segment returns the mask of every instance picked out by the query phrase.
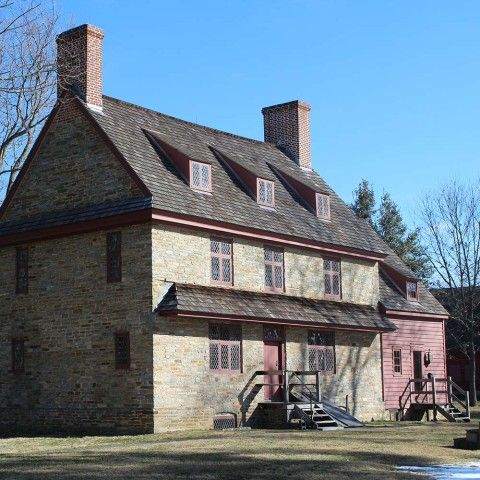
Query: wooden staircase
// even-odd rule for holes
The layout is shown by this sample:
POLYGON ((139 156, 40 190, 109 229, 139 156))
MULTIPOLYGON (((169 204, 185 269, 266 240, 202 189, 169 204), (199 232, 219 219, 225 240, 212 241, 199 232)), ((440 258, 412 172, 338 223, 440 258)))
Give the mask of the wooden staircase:
POLYGON ((437 378, 433 375, 426 378, 416 378, 410 379, 405 390, 400 398, 400 409, 403 414, 403 419, 414 420, 421 420, 426 412, 428 420, 430 417, 430 412, 433 411, 433 420, 437 421, 438 414, 442 415, 448 421, 457 423, 470 422, 470 411, 469 392, 464 390, 455 383, 451 377, 443 378, 437 378))
POLYGON ((310 428, 323 431, 328 431, 342 429, 344 428, 323 409, 322 403, 316 403, 312 404, 294 404, 292 414, 289 421, 291 426, 297 419, 301 429, 310 428))

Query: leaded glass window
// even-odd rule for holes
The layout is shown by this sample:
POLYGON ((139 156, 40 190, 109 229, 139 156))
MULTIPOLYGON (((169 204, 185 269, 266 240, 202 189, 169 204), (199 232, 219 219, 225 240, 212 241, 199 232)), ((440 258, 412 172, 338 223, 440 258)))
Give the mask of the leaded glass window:
POLYGON ((20 247, 16 249, 16 293, 28 294, 29 278, 28 268, 29 260, 29 253, 28 248, 20 247))
POLYGON ((222 324, 211 324, 209 327, 209 364, 211 370, 226 372, 241 372, 241 329, 240 325, 222 324))
POLYGON ((204 163, 194 161, 190 161, 190 167, 191 171, 190 172, 191 177, 190 180, 190 184, 191 188, 198 190, 205 191, 211 191, 211 165, 204 163))
POLYGON ((274 207, 275 202, 274 187, 274 183, 273 181, 257 178, 257 200, 258 204, 271 207, 274 207))
POLYGON ((334 333, 317 330, 310 330, 308 333, 308 343, 307 347, 308 351, 308 358, 309 370, 314 371, 318 371, 324 374, 333 374, 335 371, 335 340, 334 333))
POLYGON ((211 277, 212 283, 225 284, 231 285, 233 281, 232 246, 232 242, 228 240, 216 239, 212 238, 210 242, 211 260, 211 277))
POLYGON ((326 258, 328 259, 324 259, 324 286, 325 296, 335 298, 341 298, 341 269, 340 260, 336 259, 330 259, 326 258))
POLYGON ((130 337, 128 332, 117 332, 115 335, 115 363, 116 369, 130 369, 130 337))
POLYGON ((283 250, 279 248, 266 246, 264 250, 265 278, 265 287, 267 290, 280 291, 284 291, 284 255, 283 250))
POLYGON ((107 283, 120 282, 122 279, 122 241, 121 232, 109 232, 106 237, 107 245, 107 283))
POLYGON ((317 193, 316 196, 317 216, 322 219, 330 219, 330 199, 329 195, 317 193))
POLYGON ((413 282, 407 281, 406 283, 407 299, 415 301, 418 300, 418 289, 417 282, 413 282))

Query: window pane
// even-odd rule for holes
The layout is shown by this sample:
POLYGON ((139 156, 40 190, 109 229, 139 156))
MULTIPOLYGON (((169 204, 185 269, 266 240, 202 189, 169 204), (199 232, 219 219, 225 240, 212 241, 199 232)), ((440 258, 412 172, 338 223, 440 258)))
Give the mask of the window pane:
POLYGON ((328 372, 333 372, 334 370, 334 352, 332 348, 327 348, 325 351, 325 370, 328 372))
POLYGON ((229 364, 228 357, 229 349, 227 345, 221 345, 221 368, 224 369, 229 369, 229 364))
POLYGON ((218 325, 214 325, 214 324, 209 326, 209 337, 211 340, 215 340, 220 338, 220 330, 218 325))
POLYGON ((340 272, 340 262, 337 260, 331 260, 331 269, 336 272, 340 272))
POLYGON ((240 345, 238 344, 234 344, 232 345, 231 346, 231 369, 234 370, 240 370, 240 345))
POLYGON ((219 281, 220 279, 220 261, 218 257, 212 257, 211 260, 211 270, 212 280, 219 281))
POLYGON ((279 263, 283 263, 283 252, 279 250, 274 250, 273 253, 273 257, 274 261, 279 263))
POLYGON ((326 271, 330 271, 331 269, 331 260, 328 259, 324 259, 324 270, 326 271))
POLYGON ((308 360, 309 370, 312 371, 316 371, 317 369, 317 359, 316 350, 312 348, 309 348, 308 351, 308 360))
POLYGON ((318 362, 319 370, 321 371, 325 371, 325 351, 322 349, 318 349, 318 362))
POLYGON ((265 182, 263 181, 259 181, 259 200, 261 203, 265 203, 266 199, 265 184, 265 182))
POLYGON ((209 189, 210 181, 209 182, 209 177, 210 169, 208 165, 202 165, 201 174, 202 172, 202 182, 201 187, 204 189, 209 189))
POLYGON ((273 252, 271 248, 265 248, 264 251, 264 259, 267 261, 272 261, 273 259, 273 252))
POLYGON ((274 270, 275 272, 275 288, 281 289, 283 286, 283 268, 280 266, 275 266, 274 270))
POLYGON ((192 162, 192 185, 198 187, 200 186, 200 165, 196 162, 192 162))
POLYGON ((216 370, 219 369, 219 361, 218 344, 210 343, 210 369, 216 370))
POLYGON ((266 203, 270 205, 274 204, 273 203, 273 184, 271 183, 267 183, 266 186, 266 203))
POLYGON ((211 252, 214 253, 219 253, 220 251, 220 242, 217 240, 212 239, 211 242, 211 252))
POLYGON ((326 274, 328 273, 324 274, 325 293, 326 294, 332 294, 332 289, 331 278, 330 274, 326 274))
POLYGON ((221 242, 221 253, 224 255, 230 255, 231 253, 231 246, 230 242, 221 242))
POLYGON ((230 259, 223 259, 222 262, 222 281, 226 282, 230 282, 231 280, 231 276, 230 259))
POLYGON ((265 286, 268 287, 273 287, 273 278, 272 265, 265 265, 265 286))
POLYGON ((340 285, 339 276, 337 275, 333 275, 332 278, 332 294, 335 295, 340 295, 340 285))

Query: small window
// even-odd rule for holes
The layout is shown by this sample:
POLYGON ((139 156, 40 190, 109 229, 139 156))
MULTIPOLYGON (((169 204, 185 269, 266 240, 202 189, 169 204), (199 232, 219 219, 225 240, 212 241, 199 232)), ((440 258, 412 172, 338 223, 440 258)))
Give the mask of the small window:
POLYGON ((337 299, 341 297, 341 264, 339 259, 324 259, 324 284, 325 296, 331 298, 337 298, 337 299))
POLYGON ((20 373, 24 372, 24 339, 20 339, 12 339, 12 371, 15 373, 20 373))
POLYGON ((418 300, 418 287, 417 282, 406 282, 407 299, 411 301, 415 301, 418 300))
POLYGON ((122 258, 121 251, 122 243, 121 232, 112 232, 107 234, 107 283, 121 282, 122 278, 122 258))
POLYGON ((209 358, 210 370, 222 372, 235 372, 237 373, 241 371, 241 330, 240 325, 220 324, 211 324, 209 327, 209 337, 210 349, 209 358))
POLYGON ((258 204, 263 206, 274 207, 275 203, 274 192, 274 182, 268 180, 257 178, 257 200, 258 204))
POLYGON ((28 294, 29 280, 28 266, 29 262, 29 253, 28 248, 23 247, 19 247, 16 251, 16 294, 28 294))
POLYGON ((330 199, 329 195, 317 193, 316 196, 316 206, 317 214, 318 218, 330 220, 330 199))
POLYGON ((232 285, 233 281, 232 256, 232 242, 228 240, 216 239, 211 239, 210 243, 211 247, 210 249, 211 253, 211 279, 212 283, 221 284, 232 285))
POLYGON ((401 349, 398 349, 394 348, 393 351, 393 370, 394 374, 402 374, 402 354, 401 349))
POLYGON ((128 332, 117 332, 115 335, 115 369, 130 369, 130 337, 128 332))
POLYGON ((190 161, 190 187, 193 189, 207 192, 211 191, 211 165, 204 163, 194 161, 190 161))
POLYGON ((335 337, 333 332, 327 332, 311 330, 308 333, 308 353, 309 371, 318 371, 324 374, 331 374, 335 373, 335 337))
POLYGON ((275 291, 284 291, 284 254, 282 249, 273 247, 265 247, 264 250, 265 278, 265 289, 275 291))

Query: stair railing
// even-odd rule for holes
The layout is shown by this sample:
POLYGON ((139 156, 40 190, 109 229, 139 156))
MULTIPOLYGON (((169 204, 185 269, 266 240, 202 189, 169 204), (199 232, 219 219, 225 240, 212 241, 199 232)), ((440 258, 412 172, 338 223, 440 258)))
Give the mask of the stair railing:
POLYGON ((447 377, 448 395, 449 403, 453 404, 454 401, 461 405, 464 409, 467 417, 471 419, 470 410, 470 406, 469 391, 463 389, 454 382, 451 376, 447 377), (459 395, 463 396, 464 400, 459 397, 459 395))

